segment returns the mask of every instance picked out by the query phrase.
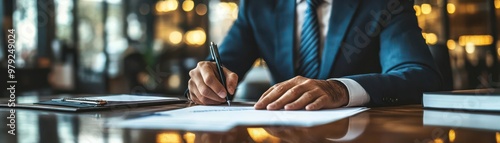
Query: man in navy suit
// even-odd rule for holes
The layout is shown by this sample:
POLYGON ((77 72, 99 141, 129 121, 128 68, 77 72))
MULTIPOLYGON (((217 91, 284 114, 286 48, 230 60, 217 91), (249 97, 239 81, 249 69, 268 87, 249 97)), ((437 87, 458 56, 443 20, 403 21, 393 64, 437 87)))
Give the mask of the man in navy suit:
MULTIPOLYGON (((441 76, 435 65, 432 57, 418 27, 412 0, 257 0, 241 0, 238 17, 222 43, 219 50, 224 67, 229 95, 233 94, 239 81, 238 77, 243 77, 257 58, 263 58, 269 67, 274 85, 264 93, 254 107, 258 109, 276 110, 280 109, 293 110, 301 109, 312 110, 350 106, 382 106, 421 103, 422 92, 439 90, 442 85, 441 76)), ((193 101, 199 104, 220 104, 225 102, 226 91, 217 79, 215 69, 215 63, 207 61, 198 62, 197 67, 190 71, 189 96, 193 101)))

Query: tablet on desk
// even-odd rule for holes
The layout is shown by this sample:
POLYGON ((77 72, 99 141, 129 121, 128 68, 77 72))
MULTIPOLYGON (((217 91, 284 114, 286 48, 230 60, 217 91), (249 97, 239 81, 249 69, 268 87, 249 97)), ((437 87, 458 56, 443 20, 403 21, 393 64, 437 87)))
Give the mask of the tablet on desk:
MULTIPOLYGON (((137 107, 172 104, 179 103, 183 103, 187 101, 187 100, 176 97, 169 97, 138 95, 131 95, 123 94, 121 95, 93 96, 86 97, 66 98, 56 98, 39 102, 31 103, 26 103, 16 104, 15 108, 19 108, 40 109, 45 110, 68 111, 72 112, 87 111, 104 110, 122 107, 132 108, 137 107), (106 104, 94 104, 89 101, 104 101, 106 104), (83 102, 77 102, 81 100, 83 102)), ((0 104, 0 107, 8 107, 7 104, 0 104)))

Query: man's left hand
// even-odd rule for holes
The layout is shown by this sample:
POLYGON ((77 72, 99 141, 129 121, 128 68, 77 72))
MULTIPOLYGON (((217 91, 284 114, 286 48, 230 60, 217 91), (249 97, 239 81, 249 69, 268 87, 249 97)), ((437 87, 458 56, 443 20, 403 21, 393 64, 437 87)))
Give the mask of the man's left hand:
POLYGON ((297 110, 302 109, 311 110, 315 110, 331 108, 335 108, 347 105, 349 98, 347 89, 344 84, 334 80, 321 80, 311 79, 299 76, 297 76, 291 79, 277 84, 268 89, 254 106, 257 109, 277 110, 281 109, 290 110, 297 110))

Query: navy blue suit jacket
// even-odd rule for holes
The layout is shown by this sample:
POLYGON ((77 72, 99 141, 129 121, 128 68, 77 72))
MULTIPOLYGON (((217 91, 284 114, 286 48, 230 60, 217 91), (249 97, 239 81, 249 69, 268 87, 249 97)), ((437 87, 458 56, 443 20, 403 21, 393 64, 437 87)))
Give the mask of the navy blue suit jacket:
MULTIPOLYGON (((400 104, 421 103, 422 91, 432 91, 441 89, 441 76, 435 65, 434 61, 418 27, 412 0, 334 0, 332 4, 332 12, 321 58, 319 79, 340 78, 349 78, 355 80, 366 90, 370 97, 369 106, 400 105, 400 104)), ((238 17, 220 46, 220 53, 225 66, 239 75, 242 78, 257 58, 262 58, 266 61, 272 76, 273 83, 281 82, 296 76, 294 65, 295 53, 295 12, 296 0, 241 0, 238 17)))

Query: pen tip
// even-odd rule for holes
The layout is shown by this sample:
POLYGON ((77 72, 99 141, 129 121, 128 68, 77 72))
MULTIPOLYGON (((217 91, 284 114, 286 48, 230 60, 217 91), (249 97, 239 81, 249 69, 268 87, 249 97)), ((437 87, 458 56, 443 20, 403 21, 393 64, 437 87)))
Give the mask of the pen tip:
POLYGON ((231 106, 229 99, 227 102, 229 107, 230 106, 231 106))

